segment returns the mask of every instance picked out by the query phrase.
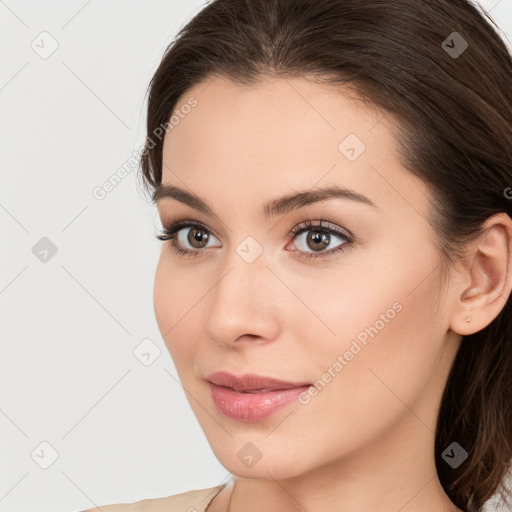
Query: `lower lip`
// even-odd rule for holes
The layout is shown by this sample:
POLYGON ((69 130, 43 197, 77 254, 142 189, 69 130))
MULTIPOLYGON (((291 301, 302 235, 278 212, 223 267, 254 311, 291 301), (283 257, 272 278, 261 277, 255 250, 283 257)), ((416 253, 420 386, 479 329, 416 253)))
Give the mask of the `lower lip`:
POLYGON ((250 422, 261 420, 297 400, 298 396, 309 388, 309 385, 289 389, 255 393, 250 393, 238 392, 228 388, 209 383, 212 398, 216 405, 223 414, 231 418, 243 421, 250 422))

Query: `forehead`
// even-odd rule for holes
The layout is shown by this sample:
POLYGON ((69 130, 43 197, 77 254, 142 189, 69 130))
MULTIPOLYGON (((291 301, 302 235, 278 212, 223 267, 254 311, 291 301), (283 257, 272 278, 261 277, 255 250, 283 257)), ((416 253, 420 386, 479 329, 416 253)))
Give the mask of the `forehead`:
POLYGON ((358 191, 372 198, 377 203, 392 205, 399 199, 426 208, 427 197, 425 184, 401 166, 396 151, 395 133, 398 128, 396 121, 384 112, 360 98, 352 91, 342 87, 336 88, 301 78, 270 79, 253 86, 238 85, 227 79, 218 77, 203 82, 190 89, 180 99, 175 108, 179 122, 170 129, 164 140, 163 157, 163 183, 186 184, 199 195, 219 194, 222 198, 222 187, 229 182, 231 191, 243 195, 264 198, 293 190, 335 183, 358 191), (196 103, 193 109, 182 108, 192 100, 196 103), (405 197, 399 190, 406 191, 405 197))
POLYGON ((331 160, 339 155, 339 144, 351 134, 351 141, 359 141, 357 150, 384 147, 390 152, 393 141, 392 135, 377 126, 383 117, 381 112, 367 107, 354 93, 343 89, 339 90, 301 78, 268 79, 255 85, 247 86, 238 85, 225 78, 216 77, 198 84, 182 95, 174 110, 173 121, 164 140, 163 155, 164 163, 192 167, 210 157, 212 166, 218 164, 224 169, 234 168, 250 170, 253 166, 283 172, 283 161, 295 166, 299 161, 305 166, 315 166, 320 152, 331 160), (195 102, 194 108, 185 108, 191 101, 195 102))
POLYGON ((284 128, 283 137, 287 134, 300 135, 312 135, 314 131, 334 132, 349 129, 364 137, 365 132, 370 130, 385 116, 385 112, 356 94, 354 91, 344 86, 331 86, 296 77, 264 79, 260 82, 252 85, 240 85, 224 77, 215 77, 202 82, 185 92, 175 106, 173 119, 177 125, 172 125, 164 143, 173 143, 169 134, 176 132, 187 134, 187 128, 192 129, 202 135, 209 132, 209 136, 223 135, 209 131, 212 126, 223 127, 226 133, 243 128, 243 132, 237 134, 239 139, 244 135, 259 134, 261 138, 273 140, 273 135, 284 128), (191 110, 186 104, 193 100, 197 104, 191 110), (192 120, 200 118, 202 126, 198 126, 192 120))

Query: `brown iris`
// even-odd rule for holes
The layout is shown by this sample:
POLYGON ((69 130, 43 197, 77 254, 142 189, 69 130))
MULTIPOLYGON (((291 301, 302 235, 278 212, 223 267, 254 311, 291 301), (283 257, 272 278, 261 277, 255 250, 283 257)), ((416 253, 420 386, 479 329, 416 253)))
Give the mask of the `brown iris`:
POLYGON ((330 235, 327 233, 316 231, 311 230, 307 237, 306 242, 310 248, 316 250, 320 250, 325 249, 329 245, 330 239, 330 235), (310 242, 313 242, 313 244, 320 244, 316 247, 310 247, 310 242))
POLYGON ((188 242, 195 248, 203 248, 202 242, 207 243, 209 236, 207 232, 199 228, 190 228, 187 238, 188 242))

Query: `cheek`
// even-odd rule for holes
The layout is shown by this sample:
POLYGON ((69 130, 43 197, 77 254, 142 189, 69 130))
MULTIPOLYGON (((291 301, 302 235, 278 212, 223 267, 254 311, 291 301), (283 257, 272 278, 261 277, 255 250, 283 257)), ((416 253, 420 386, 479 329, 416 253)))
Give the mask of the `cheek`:
POLYGON ((427 381, 441 349, 442 336, 435 321, 436 314, 432 298, 436 292, 436 279, 428 272, 435 267, 428 253, 421 262, 404 254, 394 261, 377 258, 365 262, 360 260, 351 267, 316 278, 314 289, 306 277, 296 290, 298 295, 306 298, 319 319, 303 312, 297 315, 296 338, 302 340, 307 358, 317 377, 337 394, 342 403, 356 415, 361 415, 363 410, 368 414, 383 401, 395 401, 399 407, 403 407, 394 393, 407 403, 412 403, 427 381))
POLYGON ((194 307, 201 298, 201 290, 187 285, 188 280, 180 279, 179 272, 175 266, 169 264, 163 251, 156 269, 153 290, 153 302, 156 320, 163 339, 176 367, 187 365, 193 360, 193 356, 196 351, 196 345, 200 339, 200 326, 194 313, 194 307))

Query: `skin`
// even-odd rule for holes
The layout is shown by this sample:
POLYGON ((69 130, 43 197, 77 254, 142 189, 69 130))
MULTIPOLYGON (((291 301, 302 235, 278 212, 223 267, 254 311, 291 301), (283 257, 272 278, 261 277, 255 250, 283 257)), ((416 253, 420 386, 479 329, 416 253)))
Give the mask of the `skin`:
MULTIPOLYGON (((434 434, 441 396, 462 336, 481 330, 497 316, 511 291, 511 219, 503 213, 489 219, 487 232, 469 247, 467 258, 451 269, 449 286, 440 288, 438 252, 428 218, 430 192, 426 185, 400 165, 396 150, 393 120, 345 90, 331 88, 302 78, 268 79, 256 86, 237 86, 221 76, 197 85, 180 98, 178 109, 192 97, 199 103, 164 136, 162 184, 179 186, 203 199, 215 214, 205 214, 172 198, 162 198, 157 205, 163 226, 177 220, 195 220, 204 224, 211 238, 201 249, 186 242, 191 228, 182 228, 180 239, 185 248, 203 252, 193 259, 173 254, 171 240, 163 243, 154 281, 154 305, 157 322, 191 406, 218 460, 237 477, 230 512, 296 511, 387 512, 457 511, 438 481, 434 460, 434 434), (349 349, 354 338, 388 312, 395 302, 402 307, 363 347, 307 405, 295 403, 258 422, 248 423, 225 417, 214 405, 205 376, 220 369, 239 375, 250 372, 285 380, 315 382, 349 349), (265 202, 283 195, 335 184, 368 196, 376 207, 340 198, 328 199, 267 220, 258 213, 265 202), (304 259, 297 254, 319 254, 306 238, 310 231, 289 239, 290 230, 307 219, 318 224, 321 217, 330 225, 353 233, 353 245, 342 252, 326 254, 345 242, 333 234, 323 257, 304 259), (355 161, 349 161, 337 148, 349 133, 356 134, 367 148, 355 161), (235 251, 248 235, 253 237, 264 251, 250 264, 235 251), (263 456, 249 468, 236 455, 246 443, 253 443, 263 456)), ((226 511, 233 487, 228 485, 211 503, 208 512, 226 511)))

